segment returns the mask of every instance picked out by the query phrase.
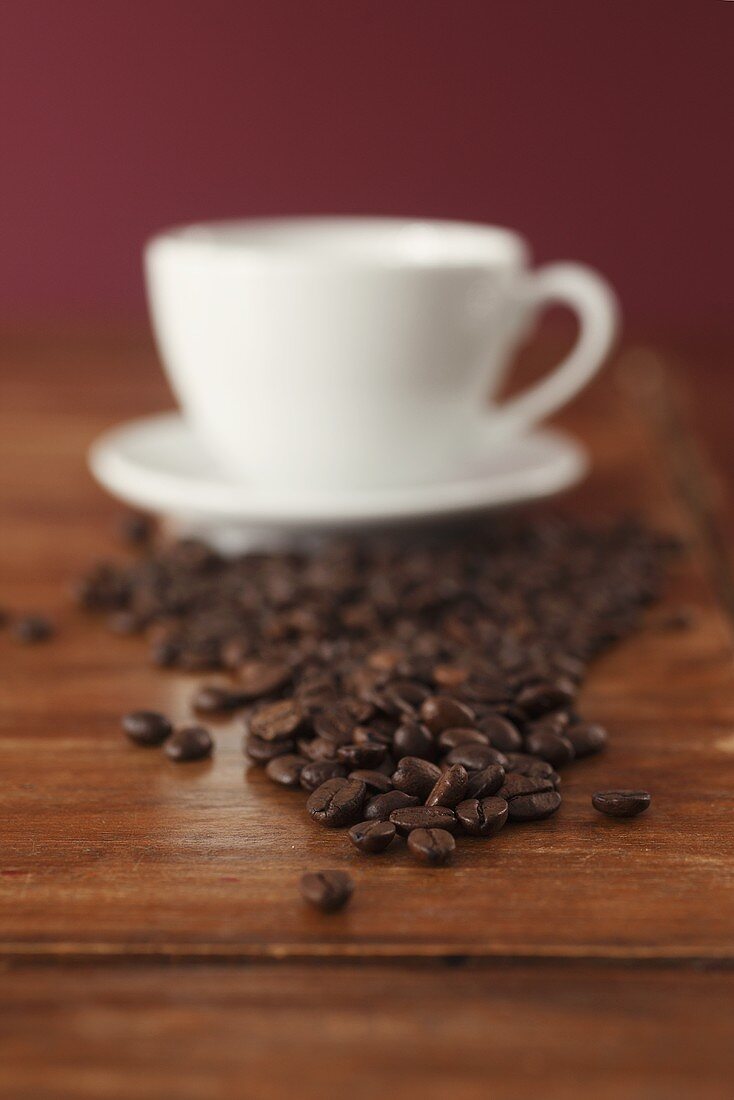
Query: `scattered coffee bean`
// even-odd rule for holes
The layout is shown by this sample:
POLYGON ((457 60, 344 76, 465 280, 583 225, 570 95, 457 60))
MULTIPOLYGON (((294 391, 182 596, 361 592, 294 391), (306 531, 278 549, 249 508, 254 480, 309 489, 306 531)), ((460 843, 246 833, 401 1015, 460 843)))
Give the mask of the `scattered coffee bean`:
POLYGON ((500 797, 486 797, 482 798, 470 798, 459 803, 456 808, 456 815, 464 831, 470 835, 487 837, 496 834, 506 824, 508 817, 508 804, 506 800, 500 797))
POLYGON ((450 696, 437 695, 426 698, 421 707, 420 712, 421 719, 432 733, 437 735, 447 729, 457 727, 471 727, 474 719, 474 713, 470 707, 450 696))
POLYGON ((520 796, 553 790, 553 784, 549 778, 538 776, 527 776, 516 772, 512 772, 506 775, 503 785, 498 792, 499 796, 507 800, 520 796))
POLYGON ((367 742, 360 744, 351 744, 339 746, 336 754, 338 760, 346 765, 349 769, 362 768, 372 769, 379 765, 385 758, 387 750, 385 746, 377 742, 367 742))
POLYGON ((444 828, 419 828, 411 831, 407 839, 407 846, 412 855, 418 860, 431 866, 441 866, 451 861, 456 845, 453 835, 444 828))
POLYGON ((200 713, 226 713, 246 705, 246 700, 240 693, 215 685, 205 685, 198 690, 194 696, 192 702, 193 709, 200 713))
POLYGON ((285 787, 294 789, 300 786, 301 773, 308 762, 305 757, 295 754, 284 754, 271 759, 265 769, 267 776, 272 782, 285 787))
POLYGON ((441 770, 434 764, 421 758, 406 756, 400 760, 396 769, 392 776, 392 783, 396 789, 417 797, 422 801, 429 795, 436 782, 441 776, 441 770))
POLYGON ((331 827, 342 827, 351 825, 362 819, 362 810, 365 799, 366 787, 362 782, 340 778, 335 778, 325 782, 311 794, 307 802, 307 809, 312 818, 321 824, 331 827))
POLYGON ((450 728, 442 732, 438 738, 438 744, 441 749, 448 751, 466 744, 481 744, 486 746, 490 746, 490 739, 487 734, 477 729, 469 728, 450 728))
POLYGON ((400 791, 393 790, 374 796, 367 801, 364 808, 364 817, 369 820, 388 820, 391 813, 395 810, 419 805, 419 799, 400 791))
POLYGON ((50 620, 45 616, 38 614, 27 614, 20 617, 13 622, 11 628, 12 633, 16 640, 22 644, 36 644, 49 639, 54 635, 55 629, 50 620))
POLYGON ((407 756, 434 760, 436 752, 433 736, 426 726, 413 721, 403 722, 395 731, 392 740, 393 752, 397 759, 407 756))
POLYGON ((571 743, 578 759, 602 750, 606 744, 608 737, 605 729, 600 725, 593 723, 586 723, 581 722, 570 725, 566 730, 565 735, 571 743))
POLYGON ((468 799, 480 799, 489 797, 497 793, 503 785, 505 778, 505 769, 500 765, 493 764, 481 770, 473 772, 469 775, 464 797, 468 799))
POLYGON ((367 820, 353 826, 349 831, 349 837, 354 846, 360 851, 371 854, 383 853, 394 839, 396 832, 395 825, 388 820, 367 820))
POLYGON ((445 758, 445 763, 450 765, 461 764, 468 772, 482 770, 493 764, 503 766, 507 763, 506 757, 497 750, 485 745, 466 743, 450 751, 445 758))
POLYGON ((368 793, 371 795, 375 793, 385 793, 393 789, 391 777, 375 770, 359 769, 348 772, 348 778, 358 780, 365 783, 368 793))
POLYGON ((531 821, 543 819, 554 813, 559 807, 561 803, 561 796, 557 790, 553 789, 549 791, 542 791, 518 796, 511 799, 508 804, 509 818, 514 821, 531 821))
POLYGON ((280 701, 262 706, 252 715, 249 721, 249 730, 252 735, 268 741, 273 741, 291 737, 298 729, 302 722, 303 717, 300 709, 294 700, 285 699, 280 701))
POLYGON ((451 832, 457 831, 457 819, 455 813, 449 808, 438 806, 432 807, 416 806, 393 810, 389 819, 395 826, 400 835, 407 836, 413 829, 422 828, 428 829, 435 828, 445 829, 451 832))
POLYGON ((569 739, 561 734, 557 734, 552 732, 536 731, 525 737, 524 746, 528 753, 541 758, 555 767, 559 767, 573 760, 575 755, 573 745, 569 739))
POLYGON ((567 678, 559 678, 554 681, 544 681, 529 684, 518 693, 515 700, 516 705, 531 718, 540 716, 573 703, 575 696, 575 685, 567 678))
POLYGON ((122 729, 129 739, 138 745, 147 746, 158 746, 170 736, 173 731, 172 725, 164 715, 154 711, 141 710, 128 713, 122 719, 122 729))
POLYGON ((346 769, 342 763, 327 761, 306 761, 300 773, 300 784, 303 789, 312 792, 330 779, 346 777, 346 769))
POLYGON ((235 667, 237 672, 238 692, 245 698, 251 701, 274 693, 284 688, 292 678, 292 671, 286 663, 275 661, 245 660, 228 667, 235 667))
POLYGON ((454 764, 439 777, 425 800, 425 805, 429 807, 436 806, 455 807, 457 803, 461 801, 466 791, 469 777, 465 768, 459 764, 454 764))
POLYGON ((212 752, 213 744, 211 736, 205 728, 198 726, 190 726, 175 731, 164 745, 164 752, 170 760, 177 762, 186 762, 199 760, 209 756, 212 752))
POLYGON ((518 751, 522 746, 522 737, 515 725, 504 716, 494 713, 490 713, 479 718, 477 724, 479 729, 488 736, 489 744, 494 748, 504 753, 518 751))
POLYGON ((342 908, 349 900, 353 892, 353 882, 350 876, 345 872, 336 870, 305 873, 300 880, 300 892, 305 901, 324 912, 334 912, 342 908))
POLYGON ((592 797, 592 804, 598 811, 609 816, 624 818, 636 816, 649 808, 652 799, 648 791, 640 790, 612 790, 595 792, 592 797))
POLYGON ((254 763, 263 766, 276 757, 293 752, 296 746, 293 740, 267 741, 248 733, 243 740, 243 750, 246 756, 254 763))

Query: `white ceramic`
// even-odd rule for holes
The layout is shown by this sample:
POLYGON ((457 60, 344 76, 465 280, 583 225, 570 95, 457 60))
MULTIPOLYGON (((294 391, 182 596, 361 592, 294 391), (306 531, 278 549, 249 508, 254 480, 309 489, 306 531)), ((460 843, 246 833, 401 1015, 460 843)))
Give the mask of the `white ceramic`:
POLYGON ((251 534, 260 529, 259 543, 268 545, 295 531, 316 531, 445 518, 550 496, 577 482, 587 470, 586 452, 566 434, 556 429, 538 429, 484 450, 431 485, 362 490, 338 490, 326 492, 276 491, 247 486, 222 475, 180 413, 171 413, 141 418, 106 432, 94 444, 89 455, 92 471, 104 487, 131 505, 160 513, 173 520, 178 528, 191 529, 233 549, 252 543, 251 534))
POLYGON ((598 371, 616 332, 616 307, 612 292, 599 276, 579 264, 559 263, 531 272, 527 245, 520 236, 500 228, 456 222, 371 218, 306 218, 200 224, 163 233, 146 245, 145 260, 150 307, 160 353, 184 413, 222 472, 267 490, 343 490, 429 484, 491 444, 512 437, 566 403, 598 371), (499 406, 487 403, 500 387, 515 349, 541 308, 550 303, 567 304, 578 314, 580 330, 575 348, 549 376, 528 391, 499 406))

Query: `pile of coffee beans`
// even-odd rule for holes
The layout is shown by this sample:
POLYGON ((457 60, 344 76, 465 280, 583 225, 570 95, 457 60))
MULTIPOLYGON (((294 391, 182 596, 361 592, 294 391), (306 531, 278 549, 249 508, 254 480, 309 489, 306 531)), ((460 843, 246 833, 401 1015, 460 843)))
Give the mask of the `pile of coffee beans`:
MULTIPOLYGON (((99 564, 80 584, 77 597, 86 608, 107 614, 112 630, 145 635, 154 664, 191 671, 228 670, 229 683, 200 685, 191 703, 198 715, 244 711, 244 754, 278 785, 305 791, 310 819, 326 827, 348 829, 350 842, 362 853, 379 854, 404 838, 413 857, 435 867, 453 858, 457 836, 491 838, 508 823, 538 821, 553 815, 561 804, 559 769, 604 747, 606 732, 580 715, 576 698, 590 661, 636 628, 644 608, 657 598, 673 544, 630 520, 596 528, 556 518, 506 519, 443 535, 332 540, 309 553, 255 553, 227 559, 192 539, 157 548, 141 525, 132 541, 142 549, 133 564, 99 564)), ((616 794, 595 796, 595 807, 620 816, 632 803, 616 794)), ((333 888, 325 873, 308 887, 310 897, 333 888)), ((161 738, 170 746, 183 736, 169 732, 161 738)))

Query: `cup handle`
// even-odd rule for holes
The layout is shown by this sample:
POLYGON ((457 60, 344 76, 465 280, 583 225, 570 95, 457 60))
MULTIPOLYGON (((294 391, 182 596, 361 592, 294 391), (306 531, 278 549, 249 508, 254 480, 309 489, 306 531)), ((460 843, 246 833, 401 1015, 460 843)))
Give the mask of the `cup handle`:
POLYGON ((532 308, 553 304, 567 305, 578 315, 579 333, 573 349, 551 374, 493 410, 490 427, 493 431, 499 428, 503 434, 516 433, 553 413, 577 394, 599 370, 616 336, 618 325, 618 309, 616 297, 610 286, 592 269, 577 263, 554 263, 529 273, 520 300, 532 308))

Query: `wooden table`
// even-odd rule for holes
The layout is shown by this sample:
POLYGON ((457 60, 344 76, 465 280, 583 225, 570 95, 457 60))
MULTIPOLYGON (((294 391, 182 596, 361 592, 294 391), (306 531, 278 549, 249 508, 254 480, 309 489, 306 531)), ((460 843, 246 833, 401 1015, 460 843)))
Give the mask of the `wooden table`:
POLYGON ((725 475, 733 466, 730 413, 734 387, 721 343, 700 358, 685 348, 698 403, 688 406, 659 357, 631 346, 563 421, 592 444, 594 475, 558 506, 587 514, 636 510, 688 540, 691 552, 671 579, 664 608, 653 611, 644 630, 598 663, 584 691, 583 712, 610 728, 609 751, 566 771, 562 812, 546 824, 506 831, 488 845, 464 846, 454 868, 424 871, 400 855, 388 863, 366 859, 304 818, 301 797, 275 789, 243 765, 237 721, 218 724, 213 762, 179 768, 127 744, 118 731, 119 715, 131 707, 154 706, 184 718, 196 677, 151 670, 139 640, 115 637, 71 607, 68 582, 98 556, 120 552, 111 533, 117 506, 95 487, 85 469, 84 450, 100 430, 124 417, 170 404, 146 338, 116 334, 4 334, 0 356, 0 604, 49 610, 60 620, 58 639, 26 649, 0 633, 0 978, 0 1091, 6 1097, 171 1097, 175 1098, 376 1096, 487 1097, 715 1097, 732 1096, 734 991, 734 678, 731 629, 734 604, 727 539, 731 531, 725 475), (315 866, 347 866, 358 884, 352 907, 330 919, 305 910, 295 894, 299 873, 315 866), (591 790, 635 784, 653 791, 652 811, 626 824, 603 819, 589 808, 591 790), (684 605, 694 612, 690 630, 662 629, 661 613, 684 605), (278 802, 279 825, 266 814, 278 802))

